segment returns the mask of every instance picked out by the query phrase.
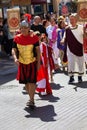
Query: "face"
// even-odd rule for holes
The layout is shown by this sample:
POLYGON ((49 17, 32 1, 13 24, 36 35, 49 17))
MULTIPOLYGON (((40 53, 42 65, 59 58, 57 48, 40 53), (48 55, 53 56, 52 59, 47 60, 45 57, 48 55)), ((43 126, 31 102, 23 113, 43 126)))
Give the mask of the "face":
POLYGON ((38 18, 35 19, 35 21, 38 25, 41 21, 41 20, 39 16, 38 18))
POLYGON ((64 28, 65 26, 65 22, 63 20, 61 23, 61 28, 64 28))
POLYGON ((45 38, 47 37, 43 38, 43 42, 47 42, 47 38, 45 38))
POLYGON ((29 34, 29 30, 31 30, 27 27, 23 26, 20 28, 21 33, 25 36, 29 34))
POLYGON ((77 21, 76 17, 72 16, 70 18, 70 22, 72 26, 75 26, 77 22, 77 21))
POLYGON ((47 27, 51 24, 50 23, 49 21, 46 21, 45 27, 47 27))
POLYGON ((52 18, 51 17, 51 21, 50 21, 52 26, 56 24, 55 20, 52 18))

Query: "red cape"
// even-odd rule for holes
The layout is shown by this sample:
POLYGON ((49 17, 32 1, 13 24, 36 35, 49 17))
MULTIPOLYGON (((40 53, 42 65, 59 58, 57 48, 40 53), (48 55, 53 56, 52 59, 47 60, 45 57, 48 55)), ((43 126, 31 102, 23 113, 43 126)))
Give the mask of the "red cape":
POLYGON ((25 45, 36 44, 34 43, 39 42, 39 39, 37 35, 30 36, 30 35, 25 36, 21 34, 17 35, 14 37, 14 42, 16 42, 16 43, 21 45, 25 45))

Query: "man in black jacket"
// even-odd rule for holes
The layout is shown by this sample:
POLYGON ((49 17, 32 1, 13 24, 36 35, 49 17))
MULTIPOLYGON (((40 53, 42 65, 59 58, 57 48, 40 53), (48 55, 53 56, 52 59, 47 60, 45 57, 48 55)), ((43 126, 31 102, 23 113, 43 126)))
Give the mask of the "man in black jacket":
POLYGON ((41 23, 41 19, 40 16, 35 16, 34 18, 34 22, 31 26, 31 30, 35 31, 39 31, 41 33, 39 34, 44 33, 47 35, 46 30, 41 23))

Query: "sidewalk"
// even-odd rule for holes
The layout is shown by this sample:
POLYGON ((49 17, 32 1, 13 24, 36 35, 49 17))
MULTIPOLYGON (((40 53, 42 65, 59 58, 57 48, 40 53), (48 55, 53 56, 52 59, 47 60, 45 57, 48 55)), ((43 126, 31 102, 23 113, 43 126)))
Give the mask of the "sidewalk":
MULTIPOLYGON (((67 84, 68 80, 68 78, 67 74, 61 71, 55 74, 54 75, 54 83, 51 83, 51 84, 53 91, 53 95, 43 96, 41 96, 37 94, 35 94, 35 101, 36 107, 34 111, 30 111, 28 107, 26 107, 26 103, 28 100, 28 96, 25 91, 24 89, 24 85, 21 85, 14 79, 1 85, 0 86, 0 130, 87 130, 87 74, 84 78, 83 76, 84 82, 79 84, 77 83, 72 84, 74 85, 69 85, 67 84)), ((77 78, 75 76, 75 78, 77 82, 77 78)), ((13 74, 12 72, 11 76, 13 74)))

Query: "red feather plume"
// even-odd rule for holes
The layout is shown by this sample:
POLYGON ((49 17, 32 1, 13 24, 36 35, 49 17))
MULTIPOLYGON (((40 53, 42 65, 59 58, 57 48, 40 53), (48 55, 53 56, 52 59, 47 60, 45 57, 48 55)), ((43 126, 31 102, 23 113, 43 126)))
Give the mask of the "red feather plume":
POLYGON ((31 16, 31 15, 27 13, 23 15, 25 16, 23 17, 27 18, 28 22, 30 22, 31 16))

